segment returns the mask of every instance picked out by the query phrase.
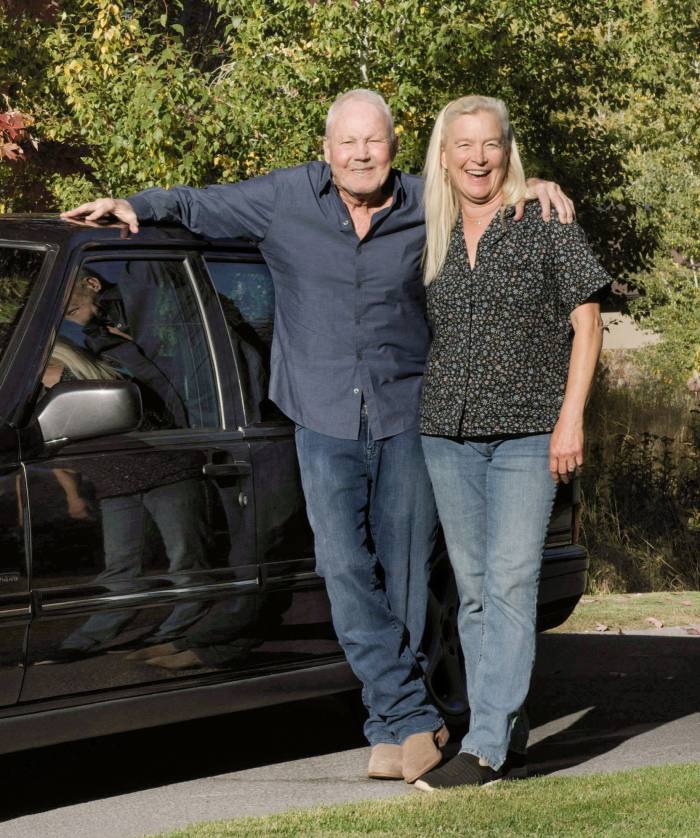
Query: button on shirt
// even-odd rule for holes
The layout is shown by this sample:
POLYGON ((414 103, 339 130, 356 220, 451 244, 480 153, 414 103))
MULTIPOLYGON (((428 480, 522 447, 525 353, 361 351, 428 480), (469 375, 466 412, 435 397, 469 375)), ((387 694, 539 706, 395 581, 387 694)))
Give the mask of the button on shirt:
POLYGON ((329 165, 316 161, 298 167, 273 171, 268 175, 241 182, 198 189, 179 187, 170 190, 150 189, 128 198, 140 220, 177 222, 210 239, 243 237, 257 242, 273 278, 275 289, 275 319, 271 361, 270 398, 297 424, 336 438, 358 439, 362 399, 367 403, 371 433, 378 440, 417 426, 420 391, 429 338, 420 265, 424 238, 421 178, 393 170, 391 174, 392 204, 372 215, 371 227, 364 239, 358 240, 347 210, 333 184, 329 165))
POLYGON ((479 242, 474 270, 468 263, 461 214, 457 220, 443 267, 427 290, 428 317, 434 335, 424 380, 420 428, 423 434, 456 437, 546 432, 552 430, 558 418, 566 385, 572 333, 568 314, 611 281, 591 251, 578 224, 544 223, 538 203, 529 203, 522 221, 514 222, 512 208, 492 220, 479 242))

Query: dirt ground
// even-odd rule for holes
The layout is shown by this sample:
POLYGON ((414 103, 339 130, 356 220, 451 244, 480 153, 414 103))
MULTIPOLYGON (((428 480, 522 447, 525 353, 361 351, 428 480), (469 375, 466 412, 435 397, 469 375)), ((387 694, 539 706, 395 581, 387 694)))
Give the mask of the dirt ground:
MULTIPOLYGON (((583 597, 571 617, 561 626, 553 631, 560 633, 624 633, 631 630, 647 630, 678 627, 689 630, 700 624, 700 592, 692 591, 672 592, 617 594, 606 594, 583 597)), ((688 635, 693 635, 695 631, 689 631, 688 635)))

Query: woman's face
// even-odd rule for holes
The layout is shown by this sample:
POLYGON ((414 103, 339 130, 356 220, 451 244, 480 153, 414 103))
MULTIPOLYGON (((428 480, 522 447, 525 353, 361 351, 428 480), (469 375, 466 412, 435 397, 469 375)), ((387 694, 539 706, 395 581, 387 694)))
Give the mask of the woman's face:
POLYGON ((507 155, 503 140, 501 122, 492 111, 478 111, 474 113, 458 117, 449 124, 441 158, 442 166, 447 169, 449 179, 461 202, 465 201, 477 205, 487 204, 498 195, 506 175, 507 165, 507 155))

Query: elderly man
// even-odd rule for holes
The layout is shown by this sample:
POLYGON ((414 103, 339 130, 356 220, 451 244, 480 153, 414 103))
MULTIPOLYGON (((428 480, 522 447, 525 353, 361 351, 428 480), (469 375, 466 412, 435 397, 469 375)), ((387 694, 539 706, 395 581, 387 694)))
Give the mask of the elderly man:
MULTIPOLYGON (((152 189, 124 199, 100 199, 65 213, 64 217, 95 220, 111 213, 136 232, 140 221, 172 221, 210 238, 245 237, 257 241, 273 277, 277 294, 269 397, 297 424, 296 442, 309 518, 314 532, 317 569, 326 582, 336 632, 350 664, 363 685, 363 698, 369 713, 364 731, 372 747, 368 772, 370 777, 414 780, 439 762, 448 732, 426 693, 420 647, 427 605, 428 566, 436 531, 436 512, 418 435, 418 402, 429 339, 420 269, 424 237, 421 178, 391 169, 397 146, 391 114, 383 98, 368 90, 353 90, 338 97, 328 112, 324 145, 325 162, 316 161, 242 182, 203 188, 152 189)), ((554 184, 536 184, 545 213, 553 199, 561 218, 571 217, 571 205, 554 184)))

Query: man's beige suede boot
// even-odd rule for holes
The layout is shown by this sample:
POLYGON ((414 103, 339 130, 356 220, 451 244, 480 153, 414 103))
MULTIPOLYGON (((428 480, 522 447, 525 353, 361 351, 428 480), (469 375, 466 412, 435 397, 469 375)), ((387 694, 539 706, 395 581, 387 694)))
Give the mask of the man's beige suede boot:
POLYGON ((403 779, 403 769, 402 746, 393 744, 379 744, 372 747, 367 771, 368 777, 375 779, 403 779))
POLYGON ((443 758, 441 750, 449 739, 449 732, 444 725, 438 731, 418 733, 408 737, 402 744, 403 756, 402 770, 404 779, 409 784, 415 782, 419 777, 439 764, 443 758))

